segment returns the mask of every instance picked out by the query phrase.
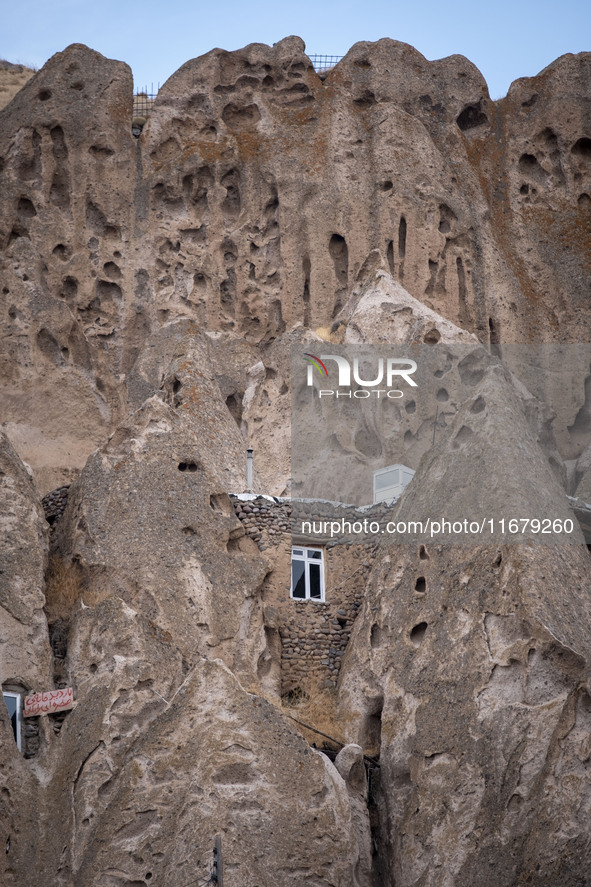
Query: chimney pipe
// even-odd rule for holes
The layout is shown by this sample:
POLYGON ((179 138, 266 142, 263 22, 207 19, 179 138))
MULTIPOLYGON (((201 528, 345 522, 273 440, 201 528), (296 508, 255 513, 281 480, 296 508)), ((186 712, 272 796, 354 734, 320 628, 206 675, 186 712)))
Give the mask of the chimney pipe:
POLYGON ((246 486, 247 492, 252 492, 253 476, 253 448, 247 448, 247 482, 246 486))

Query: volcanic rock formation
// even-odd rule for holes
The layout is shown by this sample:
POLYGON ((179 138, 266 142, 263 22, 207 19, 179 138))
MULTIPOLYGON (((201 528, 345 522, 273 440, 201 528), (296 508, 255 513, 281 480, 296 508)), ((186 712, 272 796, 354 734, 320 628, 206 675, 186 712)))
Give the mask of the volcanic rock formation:
MULTIPOLYGON (((128 378, 164 325, 182 317, 215 334, 225 356, 232 349, 239 366, 227 376, 227 395, 238 409, 245 390, 244 369, 258 363, 263 349, 299 322, 311 329, 330 327, 346 302, 371 249, 381 250, 389 270, 414 298, 485 342, 584 341, 589 338, 588 291, 591 203, 589 55, 564 56, 537 77, 515 82, 506 98, 494 104, 475 66, 459 56, 431 63, 410 47, 390 40, 356 44, 324 80, 316 74, 298 38, 287 38, 271 48, 256 44, 234 53, 216 50, 185 64, 162 88, 139 139, 131 135, 132 85, 130 69, 77 44, 53 57, 1 113, 0 142, 3 344, 3 422, 19 453, 35 468, 43 493, 74 478, 90 454, 127 414, 128 378)), ((275 464, 263 480, 274 490, 275 464)))
MULTIPOLYGON (((341 461, 312 460, 309 476, 314 497, 335 484, 344 500, 362 497, 377 467, 400 461, 417 473, 391 515, 402 522, 488 504, 504 489, 512 517, 572 519, 566 493, 590 502, 591 378, 589 292, 591 235, 591 53, 563 57, 494 103, 477 69, 460 55, 430 63, 411 47, 391 40, 356 44, 330 72, 316 73, 299 37, 290 37, 271 47, 256 43, 234 53, 217 49, 184 65, 161 89, 145 124, 132 127, 132 71, 79 44, 55 55, 0 112, 0 397, 1 417, 0 677, 4 691, 20 693, 72 686, 77 700, 72 712, 26 719, 20 753, 5 710, 0 711, 0 880, 8 885, 47 883, 69 887, 183 886, 211 872, 213 838, 223 837, 226 887, 329 885, 441 887, 582 884, 589 869, 591 732, 589 556, 578 524, 565 545, 526 539, 522 544, 385 544, 356 560, 351 599, 363 600, 356 616, 336 611, 334 633, 351 632, 337 687, 330 758, 308 744, 280 704, 281 639, 269 597, 282 591, 281 549, 261 551, 235 515, 229 495, 246 490, 245 447, 255 448, 254 490, 275 496, 289 496, 291 398, 306 381, 292 381, 292 354, 354 346, 400 344, 421 354, 422 393, 377 418, 365 404, 344 425, 298 419, 300 449, 335 446, 341 461), (40 497, 58 487, 51 513, 51 533, 43 518, 40 497), (541 343, 564 351, 526 350, 541 343)), ((323 603, 288 599, 294 614, 323 603)))

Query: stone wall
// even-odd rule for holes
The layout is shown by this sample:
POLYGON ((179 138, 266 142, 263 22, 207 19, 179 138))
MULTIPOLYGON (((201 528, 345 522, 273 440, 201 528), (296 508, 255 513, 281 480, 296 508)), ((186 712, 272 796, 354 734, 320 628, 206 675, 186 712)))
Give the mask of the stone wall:
POLYGON ((339 546, 324 549, 325 559, 325 602, 299 601, 290 597, 291 539, 286 539, 281 549, 282 564, 278 564, 275 592, 280 598, 277 604, 278 628, 282 643, 281 674, 281 695, 300 689, 331 689, 336 687, 343 657, 357 614, 362 602, 366 581, 371 565, 371 552, 361 545, 339 546))
POLYGON ((282 536, 291 532, 291 523, 292 509, 291 502, 262 495, 252 499, 241 499, 233 495, 232 499, 236 515, 243 524, 246 534, 256 542, 262 552, 281 541, 282 536))
POLYGON ((47 522, 53 527, 55 523, 59 520, 65 510, 68 499, 68 493, 70 485, 68 484, 60 487, 46 494, 41 501, 47 522))
MULTIPOLYGON (((301 691, 336 688, 342 660, 360 606, 376 547, 375 541, 362 539, 340 541, 292 534, 292 522, 296 516, 292 501, 260 496, 249 500, 233 497, 234 511, 244 526, 246 534, 256 542, 260 550, 267 552, 273 566, 264 588, 265 617, 267 630, 278 634, 275 688, 282 696, 301 691), (291 597, 291 550, 293 541, 299 544, 322 548, 324 553, 325 601, 297 600, 291 597)), ((325 503, 315 503, 312 507, 316 518, 327 520, 337 512, 360 517, 359 510, 325 503)), ((372 514, 385 511, 386 506, 380 505, 371 510, 372 514)))

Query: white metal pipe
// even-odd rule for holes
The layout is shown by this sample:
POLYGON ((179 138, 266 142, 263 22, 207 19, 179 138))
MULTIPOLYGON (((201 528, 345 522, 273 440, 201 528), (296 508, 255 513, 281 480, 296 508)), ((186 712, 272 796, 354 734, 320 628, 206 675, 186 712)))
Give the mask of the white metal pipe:
POLYGON ((248 447, 247 452, 247 491, 252 492, 253 476, 253 449, 248 447))

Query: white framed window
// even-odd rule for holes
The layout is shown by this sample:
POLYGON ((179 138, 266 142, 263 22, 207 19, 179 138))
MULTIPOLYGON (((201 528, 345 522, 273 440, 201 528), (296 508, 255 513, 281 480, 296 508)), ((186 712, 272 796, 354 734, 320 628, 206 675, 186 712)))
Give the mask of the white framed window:
POLYGON ((323 550, 319 548, 301 547, 293 547, 291 563, 291 597, 297 600, 309 600, 324 601, 324 557, 323 550))
POLYGON ((22 697, 19 693, 7 690, 3 690, 3 698, 8 710, 15 739, 19 752, 21 749, 22 707, 22 697))

